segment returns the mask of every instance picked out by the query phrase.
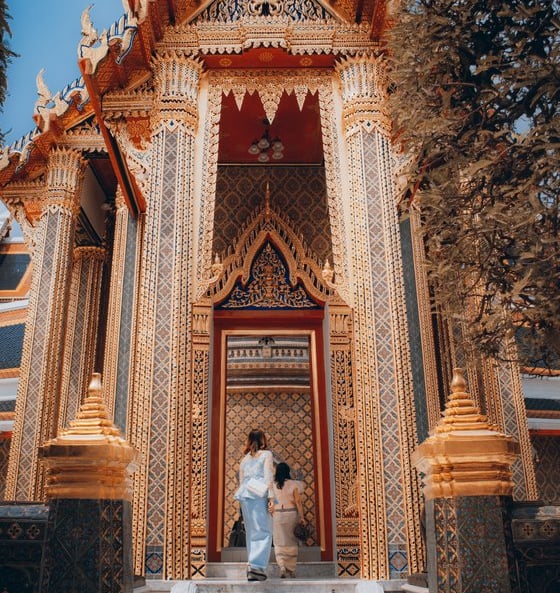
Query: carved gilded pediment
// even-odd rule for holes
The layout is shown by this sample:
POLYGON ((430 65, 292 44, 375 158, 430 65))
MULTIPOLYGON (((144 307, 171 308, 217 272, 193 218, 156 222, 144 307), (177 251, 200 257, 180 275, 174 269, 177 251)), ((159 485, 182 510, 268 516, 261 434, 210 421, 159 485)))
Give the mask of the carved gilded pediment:
POLYGON ((195 23, 206 22, 234 22, 242 19, 260 17, 271 17, 284 18, 295 22, 311 20, 330 20, 333 16, 333 10, 328 3, 314 0, 214 0, 197 12, 195 17, 191 22, 195 23))
POLYGON ((299 279, 295 283, 291 282, 288 268, 281 254, 272 241, 268 238, 253 260, 248 277, 244 283, 242 274, 239 276, 231 292, 225 301, 217 305, 218 308, 233 309, 307 309, 319 308, 319 306, 307 293, 299 279))
POLYGON ((220 308, 239 309, 243 308, 256 309, 315 308, 334 298, 336 292, 325 283, 321 266, 304 242, 292 229, 293 225, 272 209, 267 201, 266 205, 257 213, 242 231, 236 243, 235 251, 221 262, 215 262, 213 268, 215 276, 208 295, 220 308))

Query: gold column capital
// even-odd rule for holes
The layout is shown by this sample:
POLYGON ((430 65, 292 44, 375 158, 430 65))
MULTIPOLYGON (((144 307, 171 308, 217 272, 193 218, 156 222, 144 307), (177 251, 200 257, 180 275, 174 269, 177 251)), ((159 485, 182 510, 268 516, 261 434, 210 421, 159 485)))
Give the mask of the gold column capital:
POLYGON ((87 396, 79 411, 75 420, 70 422, 70 427, 60 431, 57 437, 46 442, 40 449, 40 457, 47 468, 47 479, 46 492, 47 498, 131 500, 131 487, 130 472, 136 468, 138 454, 120 435, 118 428, 111 421, 102 398, 101 374, 94 372, 87 396))
POLYGON ((424 496, 428 499, 447 497, 498 495, 511 496, 513 489, 511 465, 519 455, 519 445, 513 438, 500 432, 497 426, 489 423, 466 390, 466 384, 462 370, 455 368, 451 385, 451 394, 445 408, 443 416, 425 441, 417 447, 412 456, 412 462, 422 474, 424 496))
MULTIPOLYGON (((154 61, 154 67, 156 86, 156 101, 159 105, 156 111, 158 120, 167 122, 171 120, 184 123, 194 134, 198 120, 198 96, 200 85, 200 80, 203 70, 203 64, 198 60, 186 55, 179 51, 164 51, 159 54, 154 61)), ((155 131, 158 126, 153 124, 151 128, 155 131)))
POLYGON ((80 151, 63 147, 54 147, 49 154, 46 187, 47 191, 43 211, 47 210, 56 211, 61 209, 70 211, 75 217, 79 210, 80 191, 85 172, 86 162, 80 151))
POLYGON ((75 262, 79 260, 83 261, 90 260, 103 262, 107 256, 107 249, 103 247, 92 246, 85 245, 75 247, 73 253, 73 258, 75 262))
POLYGON ((388 137, 390 135, 391 125, 387 104, 387 91, 389 84, 386 59, 383 55, 374 55, 366 53, 344 58, 337 63, 336 70, 339 78, 343 104, 342 118, 346 134, 351 134, 361 127, 368 131, 375 130, 388 137))

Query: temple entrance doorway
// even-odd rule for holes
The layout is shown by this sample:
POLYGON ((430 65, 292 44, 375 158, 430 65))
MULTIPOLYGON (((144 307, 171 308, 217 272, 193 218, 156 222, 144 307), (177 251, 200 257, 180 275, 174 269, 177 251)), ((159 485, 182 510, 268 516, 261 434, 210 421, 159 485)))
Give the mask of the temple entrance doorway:
POLYGON ((314 528, 313 538, 300 548, 300 561, 333 561, 332 507, 330 477, 329 425, 324 352, 323 309, 311 311, 214 311, 213 354, 213 381, 211 411, 211 468, 210 477, 208 557, 209 562, 245 561, 243 534, 239 532, 239 504, 232 498, 238 483, 238 470, 247 433, 255 427, 265 431, 276 462, 284 461, 292 467, 293 478, 301 480, 305 518, 314 528))

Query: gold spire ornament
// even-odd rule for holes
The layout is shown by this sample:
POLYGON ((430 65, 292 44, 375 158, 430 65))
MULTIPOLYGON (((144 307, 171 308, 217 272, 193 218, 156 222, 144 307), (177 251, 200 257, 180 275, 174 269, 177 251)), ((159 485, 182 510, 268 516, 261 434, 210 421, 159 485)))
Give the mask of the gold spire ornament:
POLYGON ((412 456, 412 462, 422 475, 424 495, 428 499, 447 497, 496 495, 511 496, 513 488, 511 466, 519 454, 519 445, 513 438, 500 432, 497 426, 489 423, 466 390, 466 382, 461 369, 456 368, 453 372, 453 378, 451 384, 451 393, 442 417, 428 438, 416 448, 412 456))
POLYGON ((101 374, 93 373, 86 399, 79 409, 76 419, 70 422, 70 427, 60 431, 57 437, 46 442, 40 449, 40 458, 47 468, 47 481, 46 490, 47 498, 131 500, 131 483, 130 474, 136 468, 138 453, 121 437, 120 432, 110 419, 102 397, 101 374))

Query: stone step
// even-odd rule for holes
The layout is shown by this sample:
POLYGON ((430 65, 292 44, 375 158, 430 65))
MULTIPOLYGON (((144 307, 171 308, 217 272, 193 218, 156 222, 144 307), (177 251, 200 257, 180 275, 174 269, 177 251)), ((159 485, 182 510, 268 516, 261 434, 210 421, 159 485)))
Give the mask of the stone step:
MULTIPOLYGON (((229 547, 223 549, 221 553, 221 562, 247 562, 247 551, 245 547, 229 547)), ((311 562, 321 562, 321 551, 319 546, 300 546, 298 552, 298 563, 311 562)), ((274 548, 272 548, 270 559, 271 564, 275 562, 275 557, 274 548)))
MULTIPOLYGON (((232 579, 245 579, 247 566, 245 561, 241 562, 230 562, 208 563, 206 569, 206 574, 207 578, 219 578, 227 580, 232 579)), ((336 564, 332 562, 306 562, 304 561, 297 564, 297 576, 300 578, 306 578, 323 579, 328 578, 332 579, 336 578, 336 564)), ((280 571, 278 565, 272 560, 267 570, 267 574, 269 578, 280 578, 280 571)))
POLYGON ((144 586, 134 589, 134 593, 402 593, 401 587, 407 582, 403 580, 377 581, 368 581, 356 579, 338 579, 334 578, 322 579, 306 578, 286 579, 271 577, 265 581, 259 582, 249 582, 244 579, 228 579, 210 578, 188 581, 147 581, 144 586))

